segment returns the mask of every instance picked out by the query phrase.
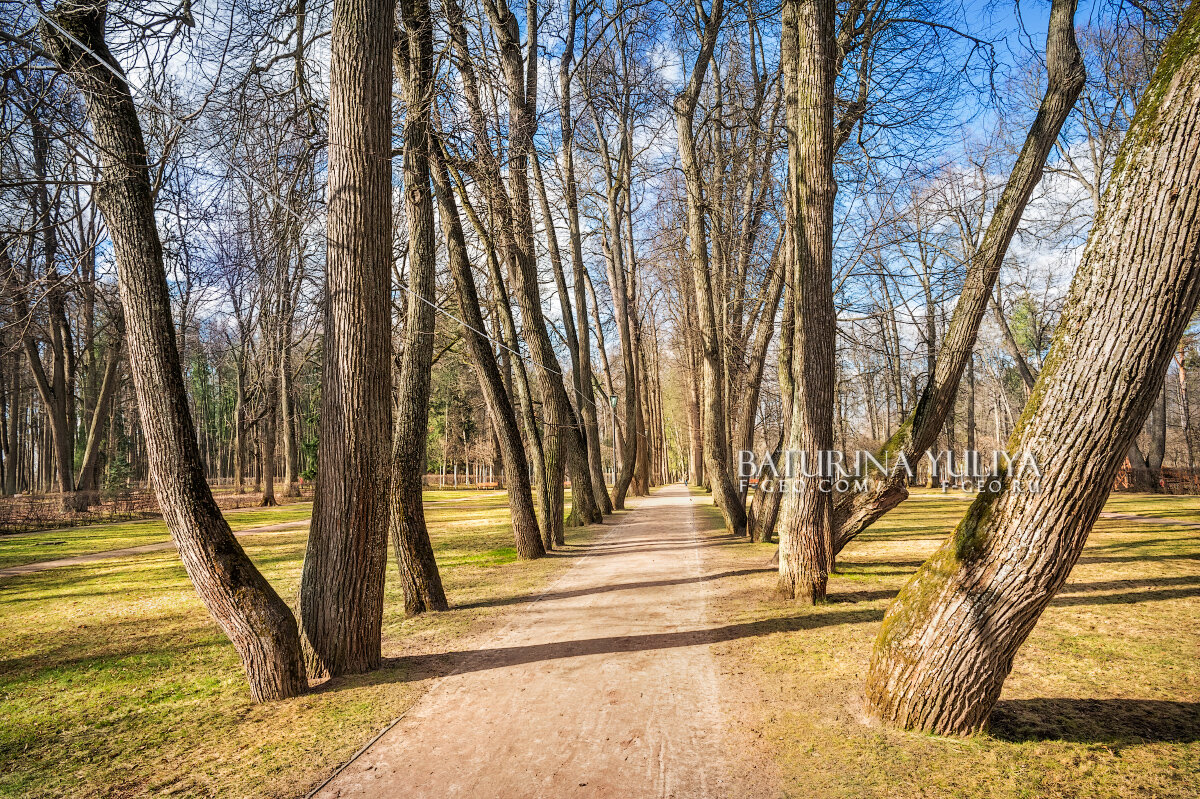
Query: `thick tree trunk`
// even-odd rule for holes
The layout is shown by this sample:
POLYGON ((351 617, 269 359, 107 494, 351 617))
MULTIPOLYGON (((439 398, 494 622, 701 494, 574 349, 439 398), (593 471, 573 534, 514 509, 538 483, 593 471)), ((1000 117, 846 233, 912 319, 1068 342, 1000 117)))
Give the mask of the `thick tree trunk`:
POLYGON ((1200 59, 1194 43, 1200 38, 1200 3, 1193 2, 1167 45, 1119 153, 1102 209, 1093 227, 1050 352, 1009 447, 1023 463, 1026 452, 1040 466, 1040 494, 1022 491, 1008 479, 1000 492, 980 494, 952 536, 902 590, 884 618, 866 682, 870 712, 892 725, 946 734, 967 733, 984 726, 1011 669, 1014 656, 1068 576, 1111 489, 1116 472, 1156 398, 1170 360, 1200 296, 1200 59))
POLYGON ((155 218, 145 144, 130 92, 104 41, 105 5, 72 5, 56 10, 42 26, 42 38, 47 50, 84 95, 94 137, 100 146, 102 180, 96 188, 96 199, 113 244, 132 371, 153 484, 165 520, 186 569, 207 609, 228 635, 240 655, 254 699, 263 701, 293 696, 307 689, 305 671, 295 617, 246 555, 215 504, 203 474, 176 346, 170 299, 155 218))
POLYGON ((301 586, 301 620, 313 672, 330 676, 376 669, 380 662, 392 434, 390 333, 391 245, 391 103, 394 3, 390 0, 334 0, 330 64, 327 244, 320 444, 316 493, 301 586))
POLYGON ((434 317, 436 262, 433 201, 429 161, 431 146, 431 110, 433 99, 433 32, 428 0, 400 0, 403 29, 395 46, 396 60, 404 86, 405 106, 403 171, 405 206, 408 229, 409 294, 397 392, 391 467, 390 531, 403 587, 405 610, 407 614, 446 610, 448 605, 425 520, 423 505, 423 479, 427 440, 430 387, 435 321, 434 317))
POLYGON ((780 538, 779 588, 786 597, 805 602, 823 601, 832 564, 833 504, 828 482, 820 472, 821 453, 833 450, 834 351, 836 319, 833 303, 833 205, 836 189, 833 173, 834 137, 833 115, 836 53, 835 28, 836 7, 833 0, 786 0, 783 10, 782 56, 789 135, 789 233, 795 259, 793 302, 796 316, 792 370, 794 384, 789 449, 807 462, 815 473, 806 477, 803 466, 793 489, 786 492, 780 538))
MULTIPOLYGON (((1075 38, 1074 21, 1077 0, 1053 0, 1049 21, 1046 56, 1048 83, 1038 111, 1002 195, 992 215, 979 250, 974 254, 948 329, 938 354, 935 368, 914 409, 879 453, 895 463, 902 452, 910 463, 916 463, 935 442, 955 397, 962 373, 973 352, 978 330, 1006 253, 1031 194, 1040 181, 1045 162, 1083 86, 1085 77, 1084 66, 1075 38)), ((876 490, 839 496, 836 504, 835 517, 834 555, 867 527, 907 497, 907 481, 903 468, 893 468, 876 490)))

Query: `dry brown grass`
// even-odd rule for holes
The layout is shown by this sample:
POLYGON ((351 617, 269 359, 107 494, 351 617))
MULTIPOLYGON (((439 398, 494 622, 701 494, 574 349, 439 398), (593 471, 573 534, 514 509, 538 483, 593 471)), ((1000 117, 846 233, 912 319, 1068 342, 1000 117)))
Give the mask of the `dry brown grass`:
MULTIPOLYGON (((879 622, 892 595, 955 524, 966 503, 919 497, 904 504, 847 549, 831 585, 832 602, 816 607, 796 607, 775 594, 773 572, 765 567, 774 547, 735 542, 723 535, 711 506, 697 511, 709 530, 708 571, 720 573, 762 567, 762 571, 719 580, 719 597, 711 608, 713 624, 746 623, 756 633, 716 647, 723 672, 759 694, 730 722, 774 765, 780 796, 859 797, 1194 797, 1200 795, 1200 627, 1200 530, 1194 527, 1101 520, 1065 590, 1057 597, 1020 653, 988 733, 958 740, 882 729, 865 719, 861 684, 879 622)), ((1160 509, 1157 498, 1121 496, 1116 510, 1153 515, 1160 509)), ((1165 506, 1170 515, 1187 517, 1195 499, 1165 506)))

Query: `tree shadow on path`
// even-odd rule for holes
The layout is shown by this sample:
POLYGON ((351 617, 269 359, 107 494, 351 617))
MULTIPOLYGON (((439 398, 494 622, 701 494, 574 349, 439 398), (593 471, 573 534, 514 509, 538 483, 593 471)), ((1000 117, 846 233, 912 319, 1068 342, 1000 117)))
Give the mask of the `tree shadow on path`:
MULTIPOLYGON (((860 609, 808 614, 746 622, 705 629, 635 635, 613 636, 535 644, 434 653, 426 655, 385 658, 381 670, 358 676, 352 681, 355 686, 421 679, 426 677, 468 673, 582 656, 643 652, 720 643, 745 638, 815 629, 843 624, 878 622, 883 618, 883 609, 860 609)), ((340 680, 334 679, 322 686, 322 690, 338 690, 340 680)))

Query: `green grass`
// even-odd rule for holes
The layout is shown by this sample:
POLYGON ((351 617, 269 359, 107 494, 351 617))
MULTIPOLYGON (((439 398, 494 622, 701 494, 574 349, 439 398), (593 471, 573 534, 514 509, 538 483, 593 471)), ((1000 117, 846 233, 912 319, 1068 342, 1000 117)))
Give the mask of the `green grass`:
MULTIPOLYGON (((830 585, 831 602, 815 607, 797 607, 774 593, 774 574, 765 568, 772 547, 730 541, 720 530, 720 514, 710 506, 699 511, 717 546, 709 548, 709 571, 763 570, 721 582, 721 595, 710 607, 716 623, 752 623, 759 633, 715 647, 724 670, 736 670, 757 711, 738 721, 739 729, 764 752, 784 796, 859 797, 1079 797, 1194 797, 1200 794, 1200 625, 1200 537, 1194 527, 1122 520, 1099 520, 1077 567, 1018 655, 988 733, 951 739, 884 729, 868 721, 863 710, 863 681, 882 614, 896 591, 952 530, 967 503, 920 496, 910 499, 846 548, 830 585)), ((1118 495, 1107 506, 1111 511, 1200 520, 1195 498, 1118 495)))
MULTIPOLYGON (((413 702, 450 661, 437 654, 462 650, 512 601, 535 594, 573 560, 566 556, 517 563, 504 497, 481 497, 478 501, 431 507, 427 517, 452 611, 406 619, 394 561, 389 560, 384 630, 385 668, 369 674, 334 680, 303 697, 264 705, 251 704, 236 653, 202 607, 173 549, 0 580, 0 795, 17 797, 178 795, 183 796, 266 797, 303 795, 413 702)), ((243 538, 248 553, 289 603, 295 603, 307 531, 243 538)), ((567 532, 573 545, 585 541, 600 527, 567 532)), ((234 517, 239 524, 262 523, 256 512, 234 517)), ((276 521, 282 509, 263 512, 276 521)))
MULTIPOLYGON (((0 568, 167 541, 171 538, 162 519, 151 519, 142 521, 94 525, 47 531, 0 536, 0 568)), ((225 515, 234 532, 255 527, 308 519, 313 505, 309 502, 291 504, 268 508, 231 512, 225 515)))
MULTIPOLYGON (((7 535, 0 535, 0 568, 167 541, 170 537, 161 518, 129 522, 91 525, 55 530, 7 535)), ((253 527, 307 519, 311 515, 312 502, 299 502, 271 508, 236 510, 225 514, 234 532, 253 527)), ((425 503, 453 507, 464 504, 477 505, 491 509, 506 505, 506 492, 453 489, 431 489, 424 492, 425 503)))

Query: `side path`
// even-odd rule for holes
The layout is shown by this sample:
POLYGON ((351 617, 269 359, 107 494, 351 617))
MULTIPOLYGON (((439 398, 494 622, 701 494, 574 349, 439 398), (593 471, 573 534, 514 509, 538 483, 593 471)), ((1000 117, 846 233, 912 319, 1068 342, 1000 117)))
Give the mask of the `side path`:
POLYGON ((687 488, 675 484, 656 493, 602 539, 539 600, 514 608, 514 621, 477 650, 463 654, 455 672, 439 681, 408 713, 315 794, 319 797, 473 797, 496 799, 535 797, 672 797, 698 799, 729 796, 715 660, 705 640, 705 608, 709 589, 704 573, 687 488), (670 639, 671 646, 655 646, 658 636, 670 639))

